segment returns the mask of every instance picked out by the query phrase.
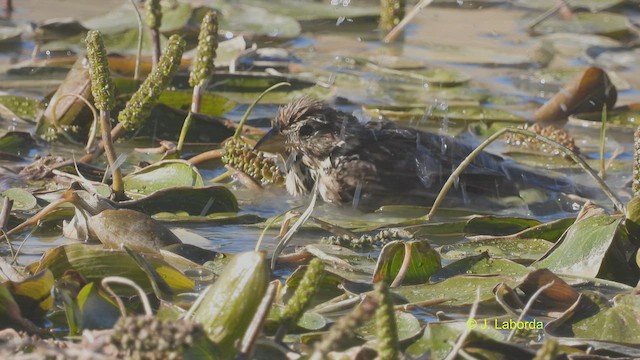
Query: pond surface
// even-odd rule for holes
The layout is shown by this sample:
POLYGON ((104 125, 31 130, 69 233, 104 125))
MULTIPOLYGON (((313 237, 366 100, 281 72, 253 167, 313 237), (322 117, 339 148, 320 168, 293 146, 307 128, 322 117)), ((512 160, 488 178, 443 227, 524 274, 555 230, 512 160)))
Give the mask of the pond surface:
MULTIPOLYGON (((594 35, 563 34, 532 36, 526 31, 526 24, 540 12, 501 3, 457 1, 445 6, 430 6, 420 12, 408 27, 402 41, 393 45, 382 45, 374 22, 361 18, 331 18, 306 24, 310 30, 292 39, 259 40, 259 47, 276 47, 289 50, 296 59, 288 68, 301 77, 331 85, 336 106, 366 119, 372 115, 362 110, 361 105, 423 106, 425 112, 461 105, 477 105, 506 110, 529 120, 536 109, 563 86, 579 74, 579 70, 593 64, 603 67, 618 86, 618 107, 638 101, 640 81, 640 61, 622 61, 637 54, 624 42, 635 37, 636 28, 631 25, 621 41, 594 35), (379 60, 378 65, 390 59, 401 59, 410 65, 448 71, 448 77, 468 79, 461 87, 435 85, 418 81, 397 82, 374 66, 356 67, 352 64, 363 58, 379 60)), ((44 1, 19 1, 12 18, 23 27, 28 20, 37 23, 56 17, 88 18, 102 14, 123 3, 115 0, 95 2, 68 0, 44 1)), ((263 228, 255 226, 233 225, 209 225, 205 223, 169 224, 188 229, 194 236, 185 240, 206 248, 230 252, 252 249, 263 228)), ((616 155, 607 174, 607 181, 617 194, 626 201, 631 191, 626 185, 631 176, 632 142, 633 127, 612 127, 607 130, 605 156, 616 155)), ((282 189, 272 189, 268 195, 251 192, 238 183, 229 184, 240 201, 241 213, 270 218, 293 207, 306 204, 305 200, 291 198, 282 189)), ((566 128, 592 166, 598 166, 600 125, 585 126, 581 121, 571 121, 566 128)), ((532 156, 515 152, 503 143, 489 147, 495 153, 511 152, 517 158, 541 168, 553 168, 573 175, 576 181, 589 185, 590 179, 569 163, 552 156, 532 156)), ((71 241, 59 235, 59 229, 33 233, 23 246, 20 263, 35 261, 45 249, 71 241)), ((330 222, 347 219, 371 224, 375 221, 392 223, 386 215, 365 214, 355 210, 320 204, 315 215, 330 222)), ((453 135, 466 132, 466 122, 445 117, 437 121, 424 121, 419 115, 406 123, 412 126, 453 135)), ((9 48, 1 54, 2 67, 28 60, 35 46, 30 32, 26 31, 21 44, 9 48)), ((150 147, 158 144, 150 138, 118 143, 118 152, 130 154, 123 169, 129 171, 141 160, 155 161, 159 158, 130 152, 134 147, 150 147)), ((66 156, 81 154, 82 149, 66 145, 41 143, 37 149, 21 155, 30 162, 36 154, 52 154, 66 156)), ((500 213, 550 220, 576 214, 560 211, 551 206, 549 212, 532 212, 525 207, 506 210, 500 213)), ((278 110, 275 104, 266 104, 258 107, 250 119, 250 124, 265 127, 278 110)), ((198 166, 206 181, 224 172, 219 161, 198 166)), ((472 141, 480 143, 490 124, 472 120, 472 141)), ((314 230, 304 230, 296 238, 295 244, 302 244, 328 234, 314 230)), ((3 89, 8 93, 46 96, 48 92, 40 88, 3 89)), ((225 116, 238 121, 247 105, 239 105, 225 116)), ((273 249, 275 229, 267 233, 263 249, 273 249)), ((616 12, 638 19, 638 11, 630 6, 616 12)), ((459 241, 460 238, 433 239, 433 246, 459 241)), ((336 7, 348 8, 358 2, 341 1, 336 7)), ((3 119, 3 129, 15 127, 15 123, 3 119)), ((2 161, 2 165, 14 167, 16 162, 2 161)), ((605 206, 611 207, 603 197, 597 200, 605 206)), ((18 127, 34 129, 31 125, 17 124, 18 127)))

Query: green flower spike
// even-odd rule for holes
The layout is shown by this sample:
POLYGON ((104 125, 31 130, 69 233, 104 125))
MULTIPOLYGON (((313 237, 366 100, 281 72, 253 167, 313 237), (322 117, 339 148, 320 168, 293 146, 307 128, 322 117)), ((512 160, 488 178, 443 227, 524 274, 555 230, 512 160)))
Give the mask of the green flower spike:
POLYGON ((395 26, 399 24, 404 17, 405 13, 406 0, 381 0, 381 11, 379 23, 379 27, 385 34, 391 31, 395 26))
POLYGON ((140 127, 143 122, 147 118, 161 93, 168 85, 173 75, 178 68, 185 48, 185 41, 178 35, 172 35, 160 60, 159 64, 145 80, 137 91, 128 102, 124 110, 120 112, 118 119, 123 125, 126 130, 134 130, 140 127))
POLYGON ((355 334, 354 330, 366 323, 372 317, 378 306, 378 300, 373 296, 367 296, 353 311, 346 315, 339 318, 324 337, 311 357, 310 360, 317 360, 326 359, 329 352, 340 348, 347 344, 355 338, 355 334))
POLYGON ((162 19, 162 9, 160 4, 160 0, 145 0, 145 19, 146 25, 150 28, 154 29, 158 29, 161 25, 162 19))
POLYGON ((376 327, 376 332, 378 344, 378 359, 383 360, 396 360, 399 358, 398 349, 399 342, 398 337, 395 313, 389 289, 385 282, 380 282, 375 285, 375 291, 378 298, 379 306, 375 313, 376 327))
POLYGON ((321 281, 324 276, 324 267, 322 261, 316 257, 310 263, 299 285, 283 310, 280 318, 281 324, 289 328, 294 326, 300 318, 310 303, 314 294, 317 290, 321 281))
POLYGON ((273 158, 266 157, 264 153, 260 151, 256 151, 241 139, 237 139, 231 138, 224 143, 224 154, 221 159, 223 163, 228 165, 236 169, 244 172, 258 182, 265 184, 284 184, 284 179, 273 158))
POLYGON ((108 63, 107 56, 102 37, 99 31, 89 31, 86 38, 87 53, 86 56, 88 61, 92 87, 92 94, 94 98, 95 105, 99 110, 108 111, 112 109, 115 103, 115 87, 110 75, 109 67, 108 63))
POLYGON ((209 11, 203 18, 198 39, 198 48, 196 57, 195 57, 193 69, 190 75, 189 83, 191 87, 202 86, 206 83, 209 78, 213 73, 215 68, 214 62, 216 55, 216 51, 218 47, 218 19, 216 13, 213 11, 209 11))

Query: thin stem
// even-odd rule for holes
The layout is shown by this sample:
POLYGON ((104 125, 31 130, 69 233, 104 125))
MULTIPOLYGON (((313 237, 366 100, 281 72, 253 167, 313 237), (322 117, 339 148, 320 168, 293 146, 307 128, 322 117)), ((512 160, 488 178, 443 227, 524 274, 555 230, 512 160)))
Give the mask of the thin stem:
POLYGON ((283 86, 291 86, 291 84, 287 82, 280 82, 270 87, 258 96, 245 112, 239 123, 235 133, 234 132, 233 138, 238 139, 242 131, 242 127, 255 107, 264 96, 270 92, 274 90, 283 86))
POLYGON ((187 116, 184 121, 179 138, 177 146, 177 150, 178 154, 181 154, 186 136, 186 135, 190 127, 192 120, 192 112, 189 112, 187 116))
POLYGON ((131 3, 135 11, 137 17, 138 25, 138 30, 137 49, 135 66, 134 75, 134 80, 139 80, 140 67, 140 63, 142 54, 143 30, 143 21, 139 10, 134 0, 130 0, 130 4, 131 3))
POLYGON ((220 159, 224 154, 224 150, 222 149, 216 149, 208 151, 201 153, 187 160, 190 164, 195 165, 199 164, 203 162, 211 160, 220 159))
POLYGON ((192 98, 191 108, 191 112, 195 113, 199 113, 201 109, 202 93, 202 88, 200 85, 196 85, 193 89, 192 98))
POLYGON ((429 5, 434 1, 432 0, 421 0, 402 20, 399 24, 394 27, 385 37, 383 40, 384 43, 390 43, 396 40, 398 36, 402 33, 403 29, 410 23, 412 19, 420 13, 420 11, 429 5))
POLYGON ((245 332, 245 335, 242 340, 240 347, 239 355, 244 357, 249 358, 253 351, 254 345, 262 330, 263 326, 271 308, 279 287, 279 280, 275 280, 270 283, 265 295, 262 300, 255 314, 251 323, 245 332))
POLYGON ((606 134, 607 112, 607 107, 606 102, 603 106, 601 117, 600 145, 599 153, 600 157, 600 171, 599 175, 604 179, 606 178, 606 171, 605 150, 606 134))
POLYGON ((152 68, 154 69, 158 67, 159 60, 161 55, 160 34, 159 29, 157 28, 150 28, 150 32, 152 45, 152 68))
POLYGON ((228 170, 222 174, 208 181, 214 183, 219 182, 223 180, 228 178, 233 175, 235 171, 233 169, 229 170, 228 170))
POLYGON ((144 308, 146 316, 152 316, 153 314, 151 306, 148 298, 145 292, 140 286, 130 279, 118 276, 109 276, 102 279, 101 284, 106 291, 110 293, 118 304, 123 317, 126 316, 126 309, 119 296, 113 291, 109 285, 112 283, 124 285, 131 287, 137 291, 144 308))
POLYGON ((121 171, 120 170, 116 163, 117 158, 111 135, 110 112, 105 110, 100 110, 100 119, 103 141, 105 148, 105 152, 111 169, 112 177, 112 189, 114 193, 114 197, 117 199, 122 197, 124 193, 124 188, 121 171))
POLYGON ((408 270, 411 261, 412 253, 411 255, 412 250, 411 243, 405 241, 404 246, 404 255, 403 262, 399 271, 392 283, 391 283, 390 287, 397 287, 401 285, 408 270))
MULTIPOLYGON (((555 284, 555 281, 551 281, 551 282, 540 287, 531 297, 523 309, 516 322, 517 323, 521 323, 521 322, 530 309, 537 298, 547 289, 551 287, 555 284)), ((518 327, 514 327, 507 337, 506 341, 508 342, 512 339, 518 327)))
POLYGON ((515 133, 531 137, 543 142, 562 151, 581 167, 587 174, 593 178, 601 189, 609 198, 617 209, 626 214, 625 207, 622 202, 607 185, 589 165, 573 151, 562 145, 548 138, 524 129, 506 128, 498 131, 488 138, 473 151, 466 158, 451 174, 445 183, 433 204, 429 213, 422 218, 426 221, 430 221, 444 200, 446 195, 461 174, 486 147, 505 133, 515 133))
MULTIPOLYGON (((459 337, 456 343, 445 359, 446 360, 452 360, 456 358, 459 352, 462 348, 468 336, 471 331, 471 326, 467 325, 464 329, 463 333, 459 337)), ((471 308, 467 322, 468 324, 475 320, 476 314, 480 301, 480 286, 476 290, 476 298, 471 308)))

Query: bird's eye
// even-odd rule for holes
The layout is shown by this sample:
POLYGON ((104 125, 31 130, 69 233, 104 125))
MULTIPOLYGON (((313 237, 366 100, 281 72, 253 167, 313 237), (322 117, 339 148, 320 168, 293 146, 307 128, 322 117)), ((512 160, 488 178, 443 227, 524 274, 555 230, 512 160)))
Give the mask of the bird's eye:
POLYGON ((313 133, 313 129, 312 126, 308 125, 303 125, 299 130, 299 135, 302 137, 308 136, 312 134, 313 133))

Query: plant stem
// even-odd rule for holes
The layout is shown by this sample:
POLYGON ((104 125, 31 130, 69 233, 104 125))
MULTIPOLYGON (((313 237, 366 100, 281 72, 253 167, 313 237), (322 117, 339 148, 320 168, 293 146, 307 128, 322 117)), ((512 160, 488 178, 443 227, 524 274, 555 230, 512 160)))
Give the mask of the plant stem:
POLYGON ((191 112, 195 113, 199 113, 201 109, 201 105, 202 95, 201 86, 196 84, 193 88, 192 99, 191 108, 191 112))
POLYGON ((606 102, 603 106, 601 118, 600 144, 600 175, 604 180, 606 177, 606 172, 605 149, 606 133, 607 111, 607 105, 606 102))
POLYGON ((192 112, 189 112, 187 116, 184 121, 179 138, 177 146, 177 150, 178 154, 180 154, 183 148, 184 142, 192 121, 192 112))
POLYGON ((233 138, 236 139, 240 136, 244 124, 255 107, 263 97, 272 91, 283 86, 291 86, 291 84, 287 82, 280 82, 270 87, 258 96, 245 112, 239 123, 235 133, 234 132, 233 138))
POLYGON ((160 35, 159 29, 157 28, 150 28, 150 32, 152 45, 152 69, 153 69, 157 68, 161 54, 160 35))
POLYGON ((113 180, 112 183, 112 189, 114 193, 114 197, 117 199, 123 198, 124 194, 124 189, 121 172, 118 166, 116 166, 116 160, 117 158, 111 134, 110 112, 106 110, 100 110, 100 123, 101 125, 104 148, 111 170, 113 180))
POLYGON ((500 130, 488 138, 473 151, 466 158, 452 173, 446 181, 434 202, 429 213, 422 218, 427 222, 431 220, 443 201, 446 195, 461 174, 486 147, 505 133, 515 133, 531 137, 550 145, 562 151, 581 167, 587 174, 591 176, 610 199, 616 208, 623 213, 626 213, 625 207, 622 202, 607 185, 589 165, 573 151, 558 143, 548 138, 527 130, 511 128, 506 128, 500 130))
POLYGON ((137 17, 138 25, 138 30, 137 49, 135 66, 134 75, 134 80, 139 80, 140 68, 140 64, 142 53, 143 31, 143 23, 141 15, 139 10, 134 0, 130 0, 130 4, 131 3, 135 11, 137 17))

